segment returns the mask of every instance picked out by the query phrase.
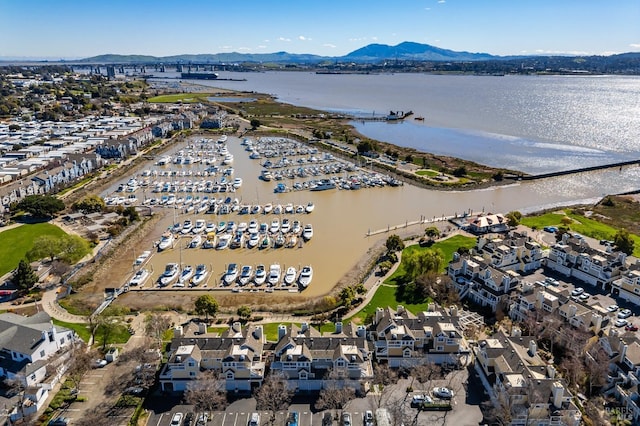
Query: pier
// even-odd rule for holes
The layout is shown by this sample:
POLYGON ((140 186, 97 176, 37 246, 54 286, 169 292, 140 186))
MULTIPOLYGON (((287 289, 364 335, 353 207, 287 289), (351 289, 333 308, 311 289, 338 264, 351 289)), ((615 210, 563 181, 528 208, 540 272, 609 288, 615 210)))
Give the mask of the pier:
POLYGON ((444 215, 436 217, 428 218, 426 216, 422 216, 417 220, 410 221, 408 220, 403 223, 395 225, 389 225, 385 228, 371 231, 370 228, 365 235, 367 237, 391 232, 404 229, 417 225, 434 224, 440 222, 446 222, 461 218, 477 216, 484 214, 484 210, 483 212, 466 212, 462 215, 457 214, 453 215, 444 215))
POLYGON ((531 175, 505 175, 504 179, 521 180, 535 180, 580 173, 593 171, 604 170, 614 168, 621 168, 625 166, 640 164, 640 159, 634 159, 636 160, 631 160, 612 163, 601 165, 591 166, 580 168, 560 171, 531 175))
POLYGON ((371 116, 354 116, 353 119, 354 120, 365 122, 366 121, 391 121, 389 122, 399 121, 403 120, 413 115, 413 111, 410 110, 406 112, 402 111, 391 111, 386 115, 375 115, 375 110, 371 116))

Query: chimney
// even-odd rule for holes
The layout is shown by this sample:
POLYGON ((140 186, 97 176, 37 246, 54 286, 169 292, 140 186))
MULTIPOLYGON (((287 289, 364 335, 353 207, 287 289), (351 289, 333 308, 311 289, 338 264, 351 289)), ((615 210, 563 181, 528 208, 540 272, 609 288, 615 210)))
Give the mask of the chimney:
POLYGON ((239 333, 241 330, 241 323, 239 322, 235 322, 232 324, 232 328, 234 332, 239 333))
POLYGON ((625 356, 626 358, 626 354, 628 347, 628 345, 626 344, 621 340, 620 339, 620 344, 619 351, 620 355, 619 356, 620 362, 624 362, 625 356))
POLYGON ((455 317, 459 316, 458 315, 458 309, 456 305, 452 305, 450 308, 450 316, 455 317))
POLYGON ((594 330, 593 330, 596 335, 600 332, 602 324, 603 318, 601 315, 597 314, 593 314, 592 319, 594 330))
POLYGON ((335 325, 335 333, 337 334, 342 333, 342 322, 336 322, 335 325))
POLYGON ((512 329, 512 337, 521 337, 522 333, 520 328, 516 326, 515 325, 512 329))
POLYGON ((308 328, 308 323, 304 322, 302 322, 301 325, 301 332, 303 332, 303 333, 307 331, 309 327, 308 328))
POLYGON ((528 352, 530 356, 534 357, 537 353, 537 344, 535 340, 531 339, 529 343, 529 348, 528 352))
POLYGON ((200 334, 204 334, 207 332, 207 328, 206 324, 207 323, 201 322, 199 323, 198 324, 198 333, 200 334))
POLYGON ((398 315, 402 315, 403 314, 405 310, 403 306, 401 305, 397 305, 397 313, 398 315))
POLYGON ((571 318, 575 316, 577 312, 577 307, 573 304, 569 306, 569 318, 571 318))
POLYGON ((361 325, 357 327, 356 334, 359 337, 365 337, 366 335, 366 327, 361 325))
POLYGON ((278 341, 280 341, 287 333, 287 329, 286 325, 280 324, 278 327, 278 341))
POLYGON ((564 388, 560 382, 554 382, 552 385, 553 405, 557 408, 561 408, 564 396, 564 388))
POLYGON ((181 326, 176 326, 174 329, 174 338, 179 338, 183 336, 183 327, 181 326))
POLYGON ((263 329, 262 325, 256 325, 253 331, 254 338, 261 341, 263 340, 263 329))
POLYGON ((379 307, 376 309, 375 316, 375 323, 378 324, 382 319, 384 315, 384 309, 379 307))
POLYGON ((556 374, 556 370, 554 366, 551 364, 550 363, 547 367, 547 374, 548 378, 553 379, 554 379, 556 374))

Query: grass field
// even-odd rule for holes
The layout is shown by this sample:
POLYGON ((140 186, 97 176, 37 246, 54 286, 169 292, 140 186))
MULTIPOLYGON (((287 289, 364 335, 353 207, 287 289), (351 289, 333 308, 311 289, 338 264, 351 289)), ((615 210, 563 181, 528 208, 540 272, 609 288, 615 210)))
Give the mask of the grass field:
POLYGON ((282 322, 276 322, 263 325, 263 330, 267 340, 274 342, 278 340, 278 326, 281 324, 285 325, 289 327, 293 324, 300 326, 300 323, 282 322))
POLYGON ((420 176, 436 177, 437 176, 441 173, 433 170, 428 169, 430 170, 417 170, 415 173, 420 176))
POLYGON ((48 223, 38 223, 36 224, 25 224, 15 228, 0 232, 0 276, 16 268, 20 260, 24 258, 26 253, 33 247, 33 242, 36 237, 42 235, 46 235, 61 236, 65 234, 63 230, 56 226, 48 223))
POLYGON ((53 319, 54 324, 58 326, 64 327, 75 331, 78 335, 85 343, 89 341, 91 335, 88 323, 69 323, 65 322, 55 319, 53 319))
POLYGON ((178 102, 187 103, 208 102, 207 98, 214 96, 209 93, 181 93, 179 94, 160 95, 148 99, 148 102, 155 103, 173 103, 178 102))

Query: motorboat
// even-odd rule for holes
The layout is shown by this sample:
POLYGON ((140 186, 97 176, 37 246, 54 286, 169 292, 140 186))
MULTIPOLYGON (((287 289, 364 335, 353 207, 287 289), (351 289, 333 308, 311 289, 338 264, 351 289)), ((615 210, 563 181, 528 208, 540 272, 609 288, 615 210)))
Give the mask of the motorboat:
POLYGON ((300 235, 302 228, 301 222, 297 220, 294 220, 292 224, 291 232, 295 235, 300 235))
POLYGON ((216 229, 217 233, 222 233, 226 230, 226 226, 227 226, 225 221, 220 221, 216 229))
POLYGON ((183 268, 178 281, 182 283, 190 282, 189 281, 192 277, 194 274, 194 270, 192 266, 188 265, 183 268))
POLYGON ((317 183, 312 187, 309 189, 312 191, 320 191, 332 189, 336 188, 335 182, 334 184, 330 179, 323 179, 317 183))
POLYGON ((142 287, 150 275, 150 271, 146 269, 139 269, 135 274, 130 280, 128 284, 131 287, 137 286, 142 287))
POLYGON ((215 233, 216 231, 217 226, 216 225, 214 222, 210 222, 206 224, 204 232, 208 235, 208 234, 215 233))
POLYGON ((196 234, 201 233, 205 230, 206 225, 206 221, 202 219, 198 219, 197 221, 196 219, 195 225, 192 230, 192 233, 196 234))
POLYGON ((158 245, 158 251, 162 251, 172 247, 175 239, 172 233, 168 232, 164 234, 163 234, 160 241, 158 245))
POLYGON ((251 279, 253 275, 253 269, 251 265, 244 265, 241 270, 240 277, 238 278, 239 284, 243 286, 247 284, 251 279))
POLYGON ((273 208, 273 205, 270 203, 268 203, 264 205, 263 210, 264 214, 268 214, 272 212, 273 208))
POLYGON ((203 283, 208 275, 208 271, 206 265, 202 264, 198 264, 196 268, 195 273, 191 280, 191 286, 197 286, 203 283))
POLYGON ((249 239, 247 242, 247 247, 249 248, 253 248, 257 246, 260 242, 260 237, 258 233, 251 233, 249 239))
POLYGON ((266 279, 266 270, 264 265, 263 264, 259 264, 256 268, 254 279, 254 281, 256 285, 263 285, 266 279))
POLYGON ((230 248, 233 249, 242 248, 245 240, 244 233, 237 230, 235 235, 230 243, 230 248))
POLYGON ((151 255, 151 251, 145 250, 147 251, 143 251, 136 259, 134 263, 136 265, 140 265, 144 263, 150 256, 151 255))
POLYGON ((258 214, 262 211, 262 207, 258 204, 251 206, 250 214, 258 214))
POLYGON ((206 238, 203 243, 202 246, 203 249, 211 249, 216 247, 216 234, 212 232, 213 233, 208 233, 206 238))
POLYGON ((284 212, 287 214, 293 214, 294 212, 294 207, 292 203, 287 203, 284 208, 284 212))
POLYGON ((263 222, 263 223, 260 224, 258 232, 261 234, 264 234, 268 232, 268 224, 263 222))
POLYGON ((238 224, 237 231, 239 232, 243 232, 247 231, 248 227, 248 224, 245 222, 241 222, 238 224))
POLYGON ((165 268, 165 270, 159 279, 160 287, 164 287, 170 284, 179 277, 180 269, 178 263, 168 263, 165 268))
POLYGON ((269 232, 273 234, 277 233, 280 229, 280 224, 279 219, 276 218, 271 221, 271 226, 270 224, 269 232))
POLYGON ((262 170, 260 177, 262 180, 267 181, 267 182, 272 180, 273 179, 273 175, 271 172, 271 171, 264 169, 266 170, 262 170))
POLYGON ((271 240, 268 234, 264 234, 264 238, 260 241, 260 245, 259 248, 262 249, 266 249, 271 247, 271 240))
POLYGON ((218 237, 218 242, 216 246, 217 251, 218 250, 222 250, 228 248, 230 244, 232 238, 232 234, 223 234, 218 237))
POLYGON ((311 224, 306 224, 304 227, 302 234, 303 239, 306 241, 310 240, 313 236, 313 229, 311 224))
POLYGON ((302 288, 306 288, 311 282, 313 277, 313 271, 311 266, 304 266, 302 270, 298 279, 299 284, 302 288))
POLYGON ((258 222, 254 219, 252 219, 249 223, 247 230, 250 234, 257 233, 258 233, 258 222))
POLYGON ((296 234, 292 234, 288 239, 285 246, 288 248, 294 248, 296 245, 298 241, 298 238, 296 234))
POLYGON ((309 202, 305 208, 306 213, 312 213, 315 208, 315 206, 313 202, 309 202))
POLYGON ((238 271, 237 264, 235 263, 230 263, 228 266, 227 270, 223 278, 223 281, 225 285, 229 285, 233 283, 236 279, 238 275, 238 271))
POLYGON ((281 273, 281 266, 278 264, 272 264, 270 267, 269 273, 267 279, 267 283, 268 281, 269 285, 273 286, 277 285, 280 281, 281 273))
POLYGON ((286 240, 282 232, 281 232, 275 237, 274 242, 274 246, 275 248, 279 248, 284 246, 286 242, 286 240))
POLYGON ((200 234, 196 234, 192 239, 190 243, 189 244, 189 248, 198 248, 202 243, 202 237, 200 234))
POLYGON ((288 233, 291 229, 291 223, 289 219, 287 218, 283 218, 280 228, 280 231, 284 234, 288 233))
POLYGON ((281 204, 278 204, 273 207, 273 214, 279 215, 282 214, 283 210, 283 208, 281 204))
POLYGON ((242 178, 238 177, 235 177, 232 186, 236 189, 241 187, 243 182, 242 178))
POLYGON ((185 235, 191 232, 193 228, 193 225, 191 220, 188 219, 184 221, 181 232, 184 236, 185 235))
POLYGON ((296 267, 291 266, 289 267, 288 267, 284 276, 283 281, 285 285, 290 285, 294 283, 296 279, 297 272, 295 268, 296 267))

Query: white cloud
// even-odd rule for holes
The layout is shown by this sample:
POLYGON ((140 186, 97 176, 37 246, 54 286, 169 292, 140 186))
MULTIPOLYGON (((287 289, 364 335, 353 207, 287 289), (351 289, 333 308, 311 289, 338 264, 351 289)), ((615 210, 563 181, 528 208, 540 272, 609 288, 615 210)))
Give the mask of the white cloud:
POLYGON ((268 43, 271 41, 268 39, 263 40, 264 43, 268 43))
POLYGON ((424 10, 428 11, 432 9, 430 7, 426 7, 425 6, 424 10))
POLYGON ((313 39, 303 36, 304 35, 300 35, 299 37, 298 35, 298 39, 302 41, 310 41, 313 39))
POLYGON ((264 49, 268 47, 265 45, 260 45, 256 47, 259 49, 264 49))
POLYGON ((633 43, 628 46, 634 49, 640 49, 640 43, 633 43))
POLYGON ((440 4, 442 4, 446 3, 446 0, 438 0, 439 5, 440 4))
POLYGON ((224 50, 230 50, 234 47, 227 45, 225 46, 219 46, 219 49, 224 50))
POLYGON ((537 49, 534 51, 536 54, 545 55, 568 55, 575 56, 588 55, 592 54, 590 52, 582 51, 561 51, 551 50, 537 49))
POLYGON ((378 37, 374 36, 370 38, 374 41, 377 41, 378 39, 378 37))
POLYGON ((252 50, 251 48, 245 47, 241 47, 236 50, 241 51, 247 51, 247 52, 252 50))
POLYGON ((278 41, 282 41, 289 42, 291 41, 291 39, 283 37, 279 37, 278 40, 278 41))
POLYGON ((338 46, 328 43, 322 45, 324 46, 322 47, 335 48, 338 46))

